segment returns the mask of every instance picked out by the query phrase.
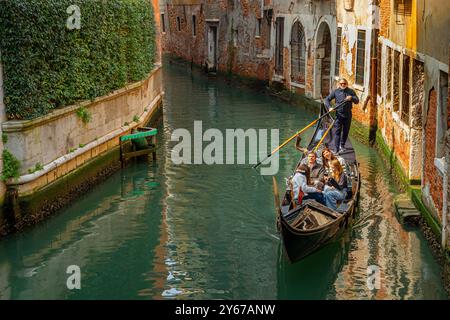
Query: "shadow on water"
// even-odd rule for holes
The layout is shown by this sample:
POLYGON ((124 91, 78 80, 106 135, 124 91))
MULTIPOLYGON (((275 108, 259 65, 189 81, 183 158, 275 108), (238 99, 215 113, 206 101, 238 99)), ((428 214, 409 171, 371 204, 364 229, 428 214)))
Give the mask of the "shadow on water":
POLYGON ((296 263, 290 263, 284 252, 281 242, 278 248, 279 252, 278 259, 278 299, 290 299, 294 300, 303 299, 325 299, 343 266, 347 262, 351 239, 351 230, 346 230, 340 239, 328 245, 306 258, 296 263))

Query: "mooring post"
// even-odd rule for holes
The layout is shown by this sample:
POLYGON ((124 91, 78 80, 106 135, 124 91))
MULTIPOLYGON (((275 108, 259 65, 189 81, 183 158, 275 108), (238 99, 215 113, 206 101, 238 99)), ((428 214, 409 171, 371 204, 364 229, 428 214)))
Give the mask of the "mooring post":
POLYGON ((16 227, 15 226, 21 215, 19 203, 18 198, 18 188, 8 187, 6 191, 4 204, 3 208, 8 232, 15 231, 16 227))

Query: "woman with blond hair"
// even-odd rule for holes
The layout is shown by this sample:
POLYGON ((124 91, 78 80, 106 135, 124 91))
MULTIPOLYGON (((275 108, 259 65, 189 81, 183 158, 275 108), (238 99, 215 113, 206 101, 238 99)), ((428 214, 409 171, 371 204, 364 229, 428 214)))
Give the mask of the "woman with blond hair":
POLYGON ((335 210, 337 209, 337 201, 341 201, 345 199, 347 194, 347 178, 340 163, 336 158, 329 163, 331 174, 326 180, 326 185, 324 191, 324 197, 326 205, 328 208, 335 210))

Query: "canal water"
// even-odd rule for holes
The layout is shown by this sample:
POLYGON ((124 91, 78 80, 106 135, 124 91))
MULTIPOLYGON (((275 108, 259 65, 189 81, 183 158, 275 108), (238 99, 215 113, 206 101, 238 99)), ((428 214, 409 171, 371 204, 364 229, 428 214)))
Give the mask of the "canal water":
MULTIPOLYGON (((176 143, 170 141, 171 133, 178 128, 193 129, 195 120, 202 120, 203 129, 216 128, 224 132, 228 128, 280 129, 280 142, 317 117, 317 111, 286 104, 261 92, 188 70, 184 66, 166 65, 164 70, 165 92, 163 114, 159 124, 157 163, 148 165, 144 161, 131 164, 47 221, 28 230, 0 241, 0 299, 447 299, 440 276, 441 271, 434 259, 424 238, 418 230, 401 226, 395 216, 392 203, 397 191, 385 166, 375 151, 353 140, 361 167, 362 185, 359 215, 351 232, 347 232, 343 238, 304 260, 291 265, 283 255, 281 243, 276 230, 271 177, 261 175, 249 165, 175 165, 171 159, 171 150, 176 143), (81 269, 81 290, 68 290, 66 268, 74 265, 81 269)), ((281 187, 299 155, 291 144, 280 152, 280 170, 276 176, 281 187)))

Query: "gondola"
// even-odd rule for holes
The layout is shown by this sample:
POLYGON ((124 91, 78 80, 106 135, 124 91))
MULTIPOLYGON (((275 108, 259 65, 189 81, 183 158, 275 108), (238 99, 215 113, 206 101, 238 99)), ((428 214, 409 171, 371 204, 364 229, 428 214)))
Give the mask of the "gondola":
MULTIPOLYGON (((345 171, 348 179, 348 191, 346 199, 341 202, 335 211, 313 200, 309 200, 303 201, 301 205, 293 209, 290 199, 290 190, 287 186, 281 205, 276 203, 277 209, 277 225, 282 239, 284 251, 292 264, 308 256, 332 242, 338 239, 342 234, 350 225, 355 216, 359 197, 360 185, 360 180, 359 163, 357 162, 355 152, 350 140, 348 139, 345 146, 346 152, 339 155, 344 158, 346 165, 345 171)), ((323 117, 317 124, 312 138, 307 148, 308 150, 312 150, 320 143, 317 153, 320 155, 324 145, 328 146, 333 140, 332 130, 331 129, 321 142, 322 136, 333 123, 334 118, 330 113, 323 117)), ((323 103, 320 109, 320 117, 329 111, 323 103)), ((297 165, 299 164, 305 155, 303 155, 297 165)), ((276 193, 275 197, 278 203, 278 196, 276 193)), ((277 191, 276 181, 274 187, 277 191)))

